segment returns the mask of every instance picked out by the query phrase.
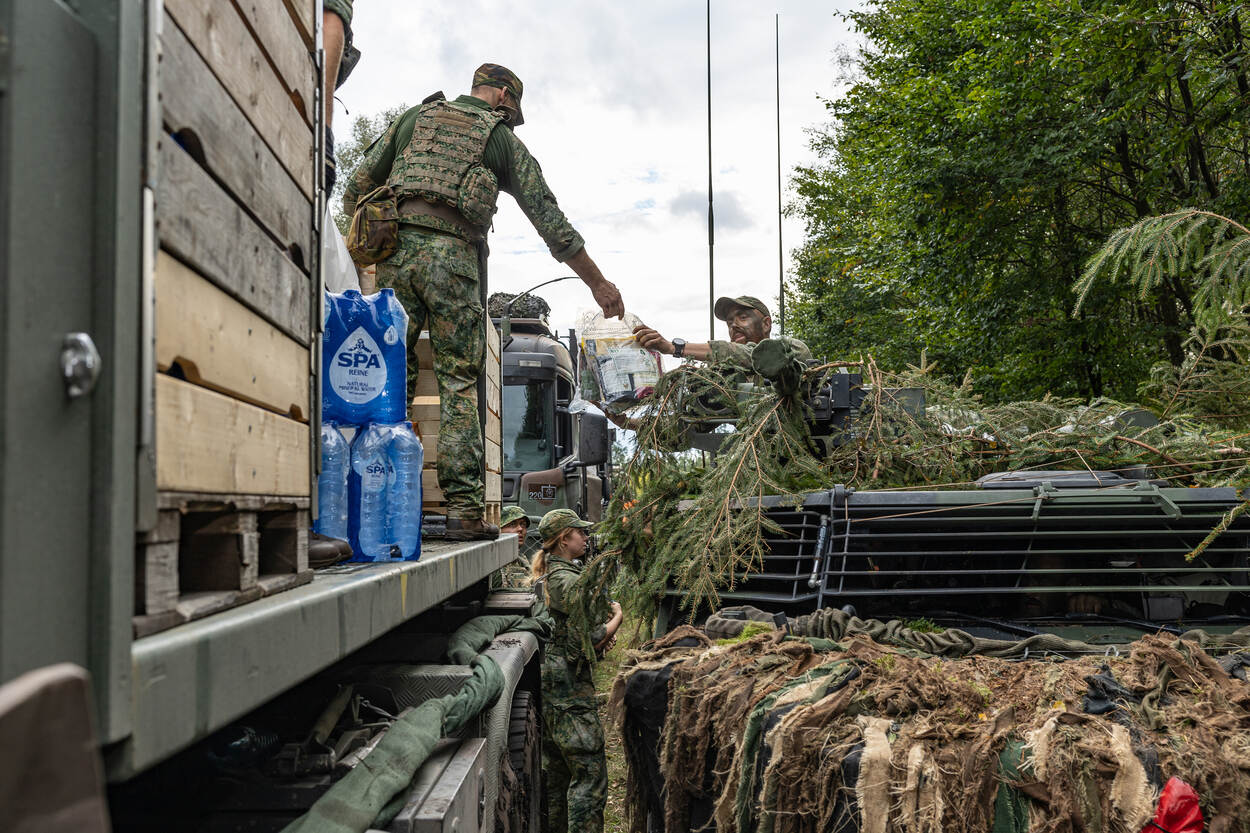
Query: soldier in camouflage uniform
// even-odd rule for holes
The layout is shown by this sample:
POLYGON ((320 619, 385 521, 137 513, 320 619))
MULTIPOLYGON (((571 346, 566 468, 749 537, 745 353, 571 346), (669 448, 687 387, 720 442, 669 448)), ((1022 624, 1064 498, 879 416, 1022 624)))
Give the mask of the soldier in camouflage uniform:
POLYGON ((512 589, 529 587, 531 557, 535 548, 530 546, 527 540, 530 523, 529 517, 519 505, 511 504, 503 508, 500 520, 500 530, 502 534, 510 533, 518 535, 518 558, 500 570, 500 583, 502 587, 512 589))
MULTIPOLYGON (((641 326, 634 329, 635 338, 646 348, 668 355, 736 366, 748 372, 752 371, 751 358, 755 345, 769 337, 772 321, 768 307, 759 299, 752 296, 740 296, 735 298, 721 297, 714 304, 714 315, 727 323, 730 341, 715 340, 704 343, 688 343, 681 339, 669 340, 652 328, 641 326)), ((789 342, 797 356, 804 361, 811 359, 810 349, 800 340, 791 338, 789 342)))
POLYGON ((475 73, 471 93, 448 102, 439 93, 401 115, 369 149, 344 190, 344 212, 352 214, 361 195, 387 184, 397 196, 400 222, 398 252, 377 267, 378 286, 393 288, 409 313, 409 398, 415 393, 417 335, 428 323, 441 404, 438 450, 438 478, 448 509, 447 537, 462 540, 496 537, 499 529, 483 520, 483 447, 475 386, 483 368, 485 345, 479 261, 484 264, 486 234, 495 211, 499 189, 511 194, 543 238, 555 259, 568 265, 587 285, 606 316, 623 315, 623 302, 615 286, 605 279, 551 193, 534 158, 512 131, 524 121, 521 110, 522 83, 510 70, 494 64, 483 64, 475 73))
MULTIPOLYGON (((568 509, 555 509, 544 516, 537 529, 544 546, 536 553, 532 567, 536 590, 541 592, 557 625, 546 647, 542 666, 543 722, 543 765, 546 781, 548 833, 602 833, 607 779, 603 729, 599 719, 591 668, 583 647, 584 635, 571 629, 569 615, 578 593, 591 591, 581 585, 582 568, 578 560, 585 552, 589 538, 587 528, 593 526, 568 509)), ((610 647, 622 619, 620 606, 598 594, 591 604, 591 621, 604 621, 590 636, 598 653, 610 647)))

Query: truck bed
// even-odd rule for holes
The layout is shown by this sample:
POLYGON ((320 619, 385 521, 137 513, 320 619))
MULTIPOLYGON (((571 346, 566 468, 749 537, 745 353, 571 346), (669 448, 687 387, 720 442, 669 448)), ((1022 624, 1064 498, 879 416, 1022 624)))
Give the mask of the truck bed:
POLYGON ((317 571, 312 583, 135 641, 131 647, 133 734, 105 751, 109 780, 120 781, 170 756, 370 642, 396 626, 472 586, 517 557, 516 536, 506 534, 495 541, 460 543, 424 542, 420 561, 377 564, 345 564, 317 571))

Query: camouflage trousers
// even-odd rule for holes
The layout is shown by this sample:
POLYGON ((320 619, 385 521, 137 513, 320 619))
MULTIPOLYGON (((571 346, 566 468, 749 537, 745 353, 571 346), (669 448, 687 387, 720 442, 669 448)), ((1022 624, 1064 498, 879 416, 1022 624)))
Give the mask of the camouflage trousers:
POLYGON ((545 814, 547 833, 602 833, 607 792, 607 774, 603 728, 599 719, 593 685, 587 685, 589 691, 572 697, 560 698, 548 695, 544 679, 543 725, 543 764, 547 810, 545 814))
POLYGON ((392 288, 410 316, 408 334, 408 402, 414 398, 418 376, 417 343, 421 330, 428 328, 440 399, 440 422, 438 438, 438 479, 450 517, 468 519, 484 517, 484 454, 476 385, 483 371, 485 352, 484 312, 481 301, 477 252, 473 245, 456 237, 400 225, 398 252, 377 267, 378 286, 392 288))

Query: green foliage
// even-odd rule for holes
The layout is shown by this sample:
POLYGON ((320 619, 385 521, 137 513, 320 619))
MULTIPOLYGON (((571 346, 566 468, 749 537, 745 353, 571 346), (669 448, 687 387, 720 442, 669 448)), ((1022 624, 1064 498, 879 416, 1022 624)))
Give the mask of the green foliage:
POLYGON ((1141 300, 1148 299, 1162 289, 1172 275, 1194 275, 1197 285, 1193 294, 1191 313, 1195 327, 1212 334, 1237 321, 1243 320, 1250 309, 1250 230, 1228 218, 1211 212, 1187 208, 1159 216, 1146 218, 1127 228, 1116 231, 1090 259, 1076 287, 1077 297, 1075 308, 1079 312, 1092 288, 1102 280, 1127 283, 1141 300))
MULTIPOLYGON (((779 396, 769 386, 742 388, 740 373, 705 366, 666 375, 645 407, 634 455, 624 467, 599 535, 604 550, 586 572, 591 586, 605 587, 615 578, 616 594, 637 622, 650 622, 666 589, 680 590, 688 610, 716 608, 720 595, 762 562, 767 534, 780 532, 759 503, 767 495, 798 500, 800 494, 838 483, 858 489, 969 489, 978 478, 993 472, 1037 469, 1124 470, 1147 465, 1155 478, 1177 485, 1250 486, 1250 456, 1238 441, 1246 435, 1219 420, 1203 420, 1176 410, 1155 425, 1136 405, 1105 399, 1091 401, 1052 397, 1029 401, 993 402, 975 392, 969 384, 952 385, 925 364, 889 374, 867 359, 859 368, 867 395, 841 445, 821 446, 810 436, 803 396, 779 396), (691 468, 680 450, 692 427, 701 427, 711 410, 737 421, 711 468, 691 468), (903 386, 923 390, 928 408, 922 414, 912 413, 887 392, 903 386)), ((807 370, 807 384, 818 384, 825 374, 840 370, 827 365, 807 370)), ((1192 376, 1193 391, 1216 378, 1192 376)), ((1242 384, 1250 373, 1242 366, 1242 384)))
POLYGON ((346 235, 352 218, 342 212, 342 196, 348 181, 370 145, 386 130, 389 125, 410 108, 403 103, 373 115, 360 115, 353 120, 346 138, 340 138, 336 131, 336 156, 338 177, 331 199, 335 223, 342 234, 346 235))
POLYGON ((1134 285, 1122 280, 1082 281, 1078 315, 1072 315, 1083 265, 1114 230, 1183 206, 1232 218, 1250 215, 1250 118, 1244 7, 1229 3, 1111 2, 1022 4, 1005 0, 878 0, 848 17, 867 42, 855 61, 856 76, 843 97, 826 102, 833 122, 812 138, 822 162, 797 172, 795 213, 806 223, 806 240, 797 253, 788 324, 820 354, 839 359, 870 353, 885 368, 900 368, 924 350, 950 381, 971 373, 973 390, 991 402, 1058 396, 1133 399, 1160 358, 1181 369, 1196 310, 1215 308, 1203 294, 1229 285, 1222 277, 1211 284, 1197 275, 1213 240, 1241 238, 1237 228, 1205 226, 1191 240, 1208 248, 1202 255, 1181 249, 1160 260, 1149 281, 1134 285))

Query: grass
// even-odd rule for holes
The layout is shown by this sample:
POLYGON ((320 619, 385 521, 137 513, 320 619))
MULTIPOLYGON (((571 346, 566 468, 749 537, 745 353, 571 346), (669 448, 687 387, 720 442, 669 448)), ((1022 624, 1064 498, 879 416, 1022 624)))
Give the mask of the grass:
MULTIPOLYGON (((599 697, 599 714, 604 730, 608 780, 608 792, 606 804, 604 833, 624 833, 629 829, 625 819, 625 787, 627 774, 625 756, 618 727, 608 716, 606 704, 618 669, 625 656, 626 648, 620 640, 594 668, 595 687, 599 697)), ((623 634, 629 632, 624 623, 619 632, 623 634)))

